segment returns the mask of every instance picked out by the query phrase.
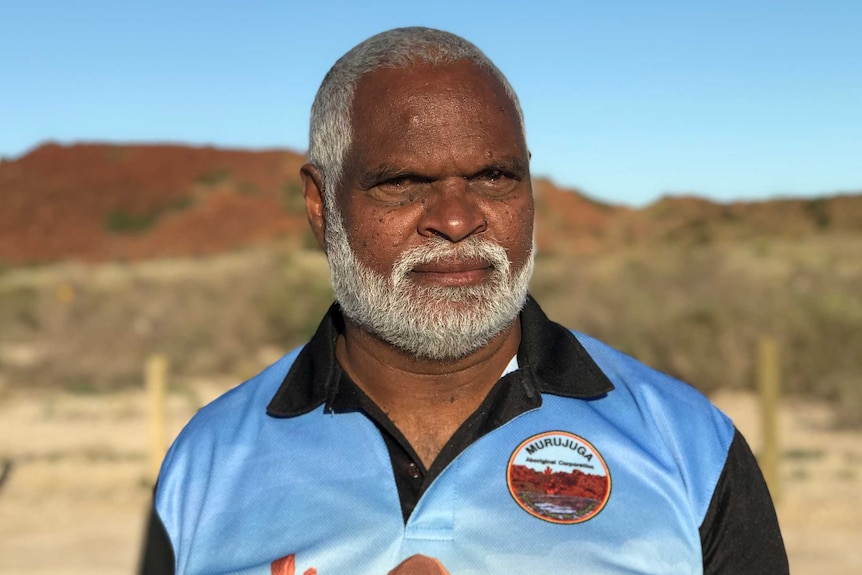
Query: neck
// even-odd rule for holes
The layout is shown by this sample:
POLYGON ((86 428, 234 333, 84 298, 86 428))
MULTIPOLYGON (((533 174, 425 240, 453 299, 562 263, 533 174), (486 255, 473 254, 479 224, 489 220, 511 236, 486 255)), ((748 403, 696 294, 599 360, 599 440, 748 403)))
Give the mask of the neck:
POLYGON ((336 356, 343 368, 363 391, 384 411, 413 447, 426 467, 430 465, 455 431, 478 407, 499 378, 508 363, 517 352, 520 341, 520 324, 518 319, 480 349, 462 358, 449 361, 428 360, 415 357, 375 337, 345 318, 345 332, 336 343, 336 356))

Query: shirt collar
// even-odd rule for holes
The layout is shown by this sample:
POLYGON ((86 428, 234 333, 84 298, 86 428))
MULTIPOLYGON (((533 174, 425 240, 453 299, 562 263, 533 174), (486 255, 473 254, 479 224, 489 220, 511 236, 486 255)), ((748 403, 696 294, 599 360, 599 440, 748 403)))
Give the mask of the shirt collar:
MULTIPOLYGON (((529 295, 521 314, 521 341, 517 356, 518 369, 528 376, 522 379, 528 390, 568 397, 586 399, 599 397, 613 390, 614 386, 570 331, 547 318, 535 300, 529 295)), ((292 417, 307 413, 325 403, 329 406, 336 395, 342 371, 335 357, 335 341, 344 328, 344 320, 339 306, 335 302, 329 309, 311 340, 300 352, 267 408, 268 414, 277 417, 292 417)))

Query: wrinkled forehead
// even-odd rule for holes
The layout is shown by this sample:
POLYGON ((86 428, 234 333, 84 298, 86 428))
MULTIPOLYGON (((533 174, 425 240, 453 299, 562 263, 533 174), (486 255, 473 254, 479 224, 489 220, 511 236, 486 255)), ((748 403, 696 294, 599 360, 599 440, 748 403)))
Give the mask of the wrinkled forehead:
POLYGON ((387 126, 414 124, 420 118, 436 115, 444 119, 448 113, 452 121, 484 123, 500 122, 523 143, 523 134, 517 110, 503 85, 494 75, 471 61, 463 61, 435 64, 422 61, 403 66, 377 69, 365 75, 357 82, 351 110, 352 122, 352 140, 359 145, 369 131, 378 131, 387 126), (456 108, 463 113, 454 114, 456 108), (472 109, 472 114, 462 112, 472 109))

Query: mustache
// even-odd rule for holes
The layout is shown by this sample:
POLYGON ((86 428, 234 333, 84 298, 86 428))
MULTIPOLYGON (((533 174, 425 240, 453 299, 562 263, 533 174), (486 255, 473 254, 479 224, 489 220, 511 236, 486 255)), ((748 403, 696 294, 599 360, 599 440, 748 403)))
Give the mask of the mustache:
POLYGON ((400 284, 414 268, 420 265, 445 261, 453 261, 480 260, 485 261, 493 268, 494 272, 502 277, 508 277, 510 265, 507 252, 502 246, 486 239, 473 236, 457 243, 453 243, 442 238, 436 237, 431 238, 426 243, 406 251, 398 258, 393 267, 391 278, 394 286, 400 284))

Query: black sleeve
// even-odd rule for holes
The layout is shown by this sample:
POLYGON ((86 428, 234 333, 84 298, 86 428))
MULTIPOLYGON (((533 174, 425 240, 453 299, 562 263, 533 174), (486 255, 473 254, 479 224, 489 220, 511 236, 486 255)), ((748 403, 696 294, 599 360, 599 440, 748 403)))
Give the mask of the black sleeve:
POLYGON ((775 511, 767 487, 754 456, 745 440, 737 430, 730 446, 724 468, 717 484, 704 520, 700 527, 700 535, 703 553, 704 575, 780 575, 790 573, 787 558, 775 511))
POLYGON ((155 508, 154 501, 149 516, 139 566, 139 575, 174 575, 175 569, 175 558, 173 548, 166 530, 155 508))

